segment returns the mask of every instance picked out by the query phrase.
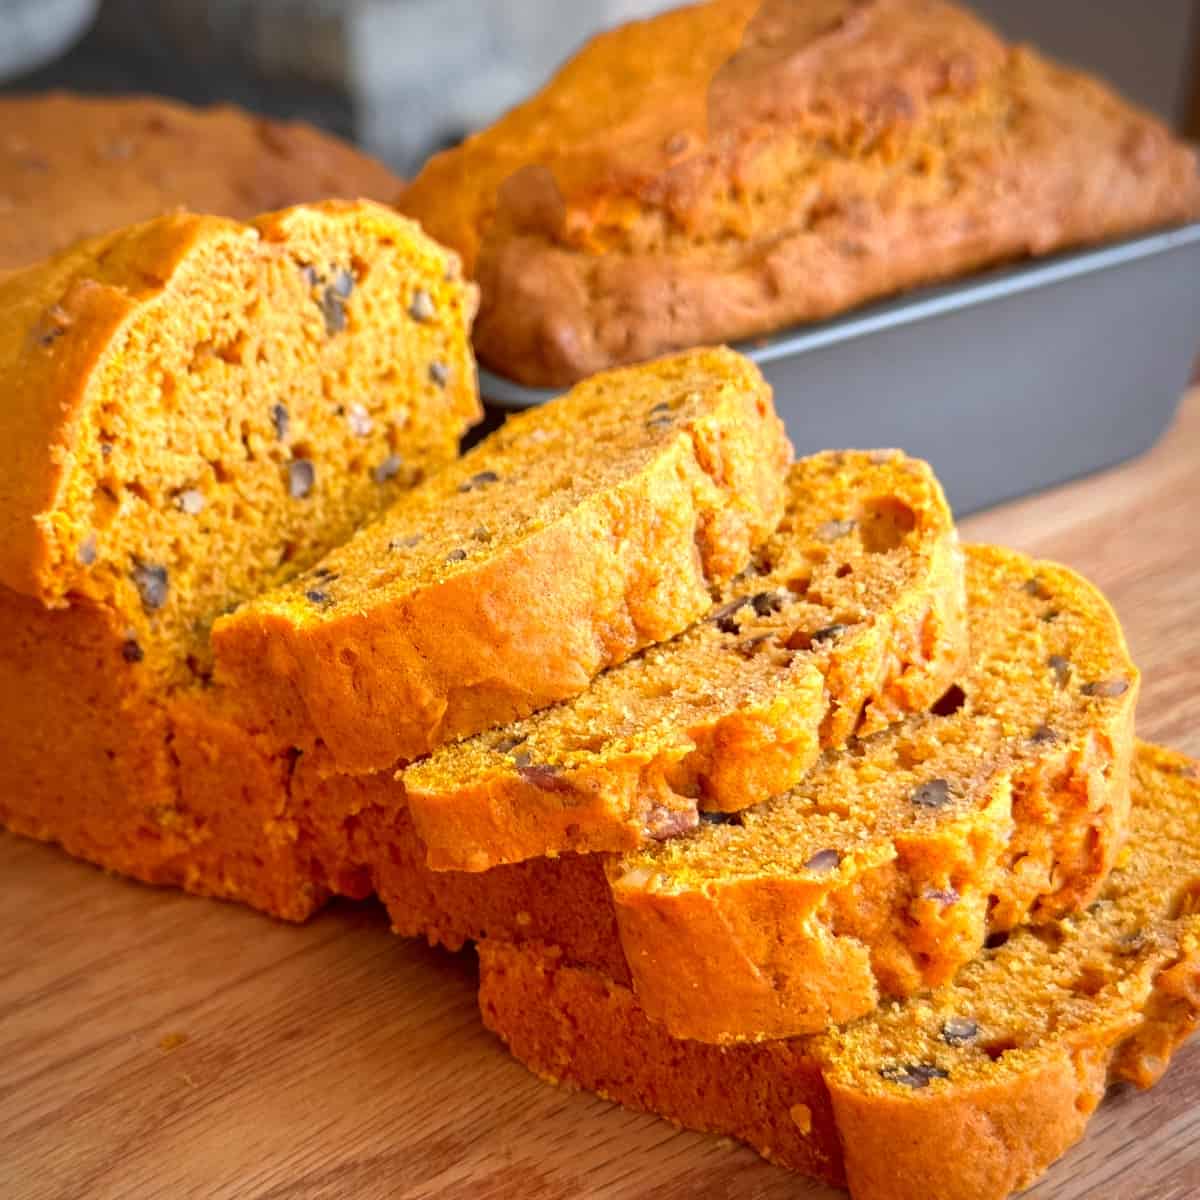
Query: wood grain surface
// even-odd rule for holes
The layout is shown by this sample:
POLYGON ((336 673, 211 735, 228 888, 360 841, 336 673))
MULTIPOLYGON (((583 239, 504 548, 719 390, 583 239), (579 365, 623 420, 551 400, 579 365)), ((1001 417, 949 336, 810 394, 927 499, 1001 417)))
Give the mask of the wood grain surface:
MULTIPOLYGON (((118 881, 45 847, 0 834, 0 1196, 7 1200, 321 1200, 648 1197, 736 1200, 837 1196, 775 1168, 727 1140, 679 1132, 661 1121, 539 1084, 477 1022, 471 954, 454 957, 390 937, 381 913, 371 906, 337 906, 298 930, 245 910, 118 881)), ((1195 392, 1162 445, 1132 465, 970 520, 963 533, 1064 560, 1089 574, 1111 594, 1146 676, 1140 720, 1143 734, 1200 753, 1200 394, 1195 392)), ((1090 1134, 1027 1195, 1040 1200, 1177 1200, 1200 1195, 1200 1049, 1183 1051, 1158 1089, 1144 1096, 1124 1089, 1111 1096, 1092 1123, 1090 1134)))

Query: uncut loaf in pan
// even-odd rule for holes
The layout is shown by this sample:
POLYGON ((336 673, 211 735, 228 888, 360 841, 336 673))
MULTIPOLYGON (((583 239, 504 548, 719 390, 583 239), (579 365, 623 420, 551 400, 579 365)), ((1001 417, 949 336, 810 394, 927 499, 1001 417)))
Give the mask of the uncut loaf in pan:
POLYGON ((625 855, 569 855, 499 867, 479 874, 431 872, 424 865, 424 848, 387 785, 352 796, 300 762, 292 798, 324 845, 323 859, 332 871, 340 853, 348 876, 363 866, 361 886, 384 899, 396 930, 456 946, 473 937, 551 943, 571 962, 600 968, 617 982, 632 985, 649 1015, 677 1035, 718 1042, 790 1036, 862 1015, 885 999, 939 984, 978 952, 989 934, 1068 913, 1092 900, 1119 848, 1128 804, 1128 769, 1138 677, 1111 609, 1095 589, 1067 569, 996 548, 976 547, 967 556, 973 659, 933 711, 827 753, 791 792, 733 816, 715 813, 696 830, 625 855), (352 826, 320 822, 351 802, 352 826))
POLYGON ((505 1039, 517 1057, 548 1080, 592 1090, 631 1107, 658 1113, 679 1124, 738 1137, 778 1164, 849 1188, 854 1200, 998 1200, 1028 1185, 1080 1137, 1110 1082, 1127 1081, 1145 1089, 1161 1078, 1175 1049, 1194 1032, 1200 1013, 1200 791, 1195 762, 1143 743, 1135 755, 1131 830, 1127 847, 1100 896, 1087 911, 1038 928, 1018 930, 965 967, 952 983, 822 1035, 725 1048, 673 1038, 643 1011, 634 992, 594 971, 566 966, 556 951, 488 942, 481 945, 481 1008, 485 1022, 505 1039))
POLYGON ((482 363, 523 385, 558 386, 602 368, 703 342, 741 339, 835 314, 871 298, 1002 262, 1200 215, 1200 184, 1194 151, 1173 139, 1165 125, 1090 77, 1005 42, 963 7, 932 0, 717 0, 679 8, 594 37, 539 93, 463 144, 432 158, 398 201, 435 237, 458 251, 483 294, 474 340, 482 363))

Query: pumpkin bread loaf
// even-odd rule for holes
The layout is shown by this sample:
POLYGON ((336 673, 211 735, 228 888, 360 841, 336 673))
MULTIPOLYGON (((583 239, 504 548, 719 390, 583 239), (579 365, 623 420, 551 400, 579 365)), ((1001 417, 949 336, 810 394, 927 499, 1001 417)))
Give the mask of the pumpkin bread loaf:
POLYGON ((351 875, 364 864, 398 931, 457 946, 472 938, 552 943, 574 964, 601 966, 617 983, 632 985, 650 1015, 677 1035, 717 1042, 789 1036, 862 1015, 882 1001, 942 983, 979 951, 986 938, 1030 919, 1046 921, 1091 901, 1118 851, 1128 805, 1128 770, 1138 678, 1111 610, 1096 590, 1067 569, 994 548, 972 547, 967 556, 973 660, 932 711, 826 754, 793 791, 736 815, 712 814, 694 831, 626 855, 567 855, 494 868, 479 875, 428 871, 401 799, 382 784, 357 796, 348 822, 324 826, 339 796, 327 791, 310 803, 302 786, 292 795, 301 824, 313 831, 331 875, 351 875))
POLYGON ((248 226, 215 217, 171 215, 78 246, 64 255, 0 279, 0 381, 7 402, 0 408, 0 432, 10 464, 0 480, 0 583, 54 607, 86 599, 123 616, 129 649, 147 671, 173 683, 206 672, 207 630, 213 618, 248 595, 302 570, 411 484, 455 457, 459 436, 479 414, 468 336, 475 292, 458 278, 456 261, 406 220, 375 204, 331 201, 261 217, 248 226))
POLYGON ((483 292, 475 339, 481 362, 527 385, 560 386, 597 370, 685 346, 744 338, 836 313, 871 298, 993 264, 1200 214, 1200 187, 1194 154, 1158 122, 1095 80, 1004 42, 964 8, 928 0, 713 0, 673 10, 595 37, 540 91, 489 128, 431 160, 398 200, 438 240, 458 251, 483 292))
POLYGON ((790 448, 763 378, 749 361, 726 349, 696 351, 591 379, 562 399, 515 418, 455 463, 402 497, 389 511, 288 586, 260 596, 214 626, 219 677, 245 699, 250 719, 305 750, 321 742, 340 771, 369 771, 423 755, 442 743, 512 720, 584 690, 598 672, 682 630, 710 608, 713 588, 740 572, 783 515, 790 448))
POLYGON ((335 197, 391 200, 402 183, 386 167, 354 148, 303 123, 269 120, 226 105, 203 110, 155 97, 96 97, 59 92, 0 96, 0 272, 41 261, 77 241, 181 209, 244 220, 285 207, 335 197))
POLYGON ((775 534, 755 553, 753 566, 722 589, 710 616, 678 637, 600 675, 581 696, 516 723, 443 748, 400 773, 416 829, 430 849, 429 863, 436 868, 475 870, 549 854, 630 848, 696 827, 699 809, 734 812, 790 788, 825 747, 878 730, 901 716, 929 708, 961 670, 967 650, 961 557, 949 508, 929 466, 893 452, 830 452, 797 462, 788 478, 786 514, 775 534))
POLYGON ((635 993, 592 970, 565 966, 556 951, 486 942, 481 947, 481 1009, 485 1021, 523 1062, 548 1080, 591 1090, 630 1107, 658 1113, 679 1124, 738 1137, 783 1166, 850 1188, 854 1200, 997 1200, 1027 1186, 1080 1137, 1110 1081, 1152 1086, 1165 1071, 1172 1053, 1195 1029, 1200 1013, 1200 795, 1196 764, 1178 755, 1143 744, 1136 754, 1130 842, 1100 899, 1085 913, 1014 933, 965 967, 956 979, 924 997, 894 1004, 844 1028, 805 1038, 723 1047, 673 1038, 640 1008, 635 993))
POLYGON ((12 830, 63 844, 72 854, 140 879, 238 899, 290 919, 308 916, 326 894, 322 874, 287 812, 290 758, 229 718, 224 697, 208 688, 208 626, 230 604, 307 566, 411 483, 454 458, 459 436, 478 412, 468 332, 474 292, 456 277, 455 261, 404 219, 376 205, 330 202, 260 218, 249 227, 212 217, 170 216, 100 239, 0 281, 0 375, 5 381, 0 430, 10 460, 0 492, 0 822, 12 830))

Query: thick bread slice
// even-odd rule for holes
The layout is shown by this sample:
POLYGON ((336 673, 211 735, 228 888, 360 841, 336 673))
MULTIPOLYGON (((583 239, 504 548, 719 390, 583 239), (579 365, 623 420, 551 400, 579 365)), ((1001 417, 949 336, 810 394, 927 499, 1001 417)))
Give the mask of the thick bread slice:
POLYGON ((749 361, 729 350, 710 348, 593 378, 563 398, 518 417, 404 499, 295 583, 259 597, 216 625, 213 636, 219 676, 245 699, 253 718, 305 749, 322 740, 338 770, 366 771, 413 759, 443 743, 509 721, 582 691, 598 672, 685 628, 711 607, 711 589, 740 572, 782 516, 790 448, 762 375, 749 361))
POLYGON ((1130 843, 1102 896, 1087 912, 1037 929, 1022 929, 966 967, 953 983, 825 1035, 726 1048, 675 1039, 642 1011, 633 992, 594 971, 563 966, 556 952, 487 941, 481 947, 481 1008, 485 1021, 530 1068, 551 1081, 592 1090, 631 1107, 656 1112, 681 1125, 739 1137, 779 1164, 849 1187, 854 1200, 997 1200, 1028 1185, 1080 1137, 1110 1082, 1124 1080, 1146 1088, 1160 1079, 1174 1050, 1194 1031, 1200 1014, 1200 793, 1197 764, 1173 753, 1142 744, 1136 754, 1130 843))
POLYGON ((755 555, 753 566, 723 589, 710 616, 675 639, 605 673, 581 696, 520 722, 444 748, 401 773, 416 830, 430 847, 429 864, 440 869, 477 870, 549 854, 626 849, 696 827, 699 810, 737 811, 792 787, 822 750, 931 706, 961 669, 967 652, 961 557, 950 511, 930 467, 893 451, 824 453, 797 463, 788 477, 787 510, 780 528, 755 555))

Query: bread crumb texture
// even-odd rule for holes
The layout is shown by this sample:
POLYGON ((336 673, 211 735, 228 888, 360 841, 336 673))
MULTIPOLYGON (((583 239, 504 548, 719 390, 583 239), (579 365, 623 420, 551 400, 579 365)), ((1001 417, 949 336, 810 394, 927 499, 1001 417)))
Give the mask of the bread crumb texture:
POLYGON ((479 414, 467 329, 475 306, 474 288, 459 278, 457 261, 407 221, 374 204, 329 202, 265 216, 248 225, 211 217, 169 216, 93 241, 0 281, 0 378, 12 399, 0 414, 0 431, 11 458, 0 488, 0 583, 54 606, 87 601, 123 615, 140 669, 172 684, 211 673, 207 636, 214 617, 256 592, 301 571, 424 475, 454 459, 460 435, 479 414), (408 312, 416 295, 436 298, 437 317, 418 322, 408 312))

